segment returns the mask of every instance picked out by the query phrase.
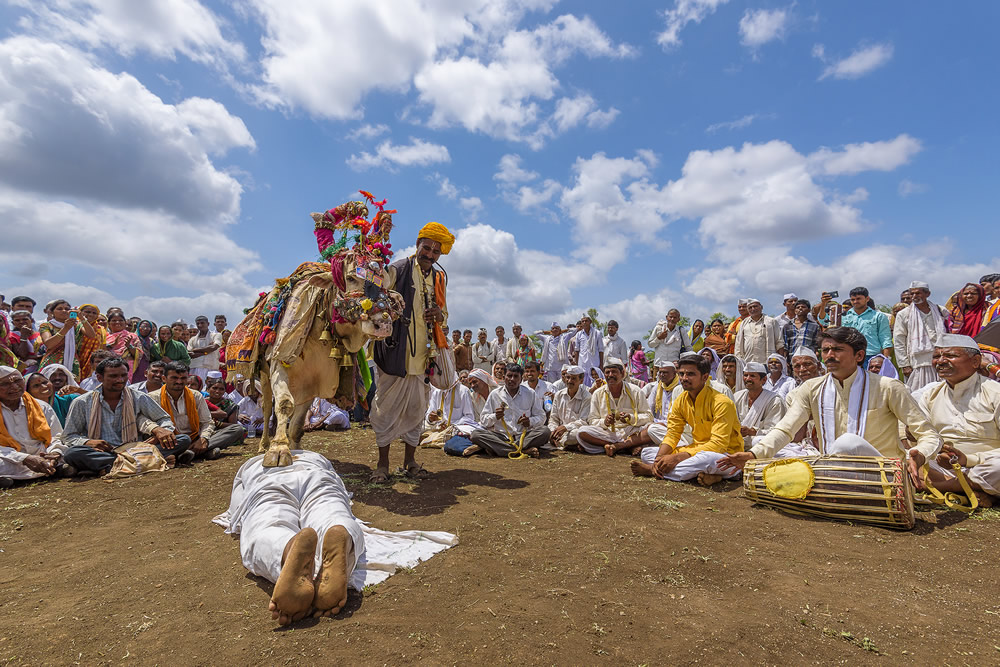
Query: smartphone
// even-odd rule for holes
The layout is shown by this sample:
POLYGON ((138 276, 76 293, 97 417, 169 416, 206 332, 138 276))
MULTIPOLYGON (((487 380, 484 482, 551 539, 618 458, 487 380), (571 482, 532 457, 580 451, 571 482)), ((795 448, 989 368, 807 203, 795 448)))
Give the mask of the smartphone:
POLYGON ((836 291, 832 291, 828 292, 829 296, 834 299, 839 297, 839 291, 834 290, 836 291))
POLYGON ((69 318, 72 319, 77 319, 77 313, 75 312, 70 312, 69 314, 69 318))

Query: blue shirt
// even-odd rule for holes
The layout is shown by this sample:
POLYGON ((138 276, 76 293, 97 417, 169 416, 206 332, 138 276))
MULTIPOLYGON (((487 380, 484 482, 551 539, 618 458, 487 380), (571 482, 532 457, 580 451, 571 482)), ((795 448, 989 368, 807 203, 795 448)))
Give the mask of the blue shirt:
POLYGON ((891 329, 888 316, 880 311, 875 310, 869 307, 859 315, 852 307, 842 314, 841 325, 859 330, 865 337, 867 341, 866 357, 877 355, 884 349, 893 347, 891 329))

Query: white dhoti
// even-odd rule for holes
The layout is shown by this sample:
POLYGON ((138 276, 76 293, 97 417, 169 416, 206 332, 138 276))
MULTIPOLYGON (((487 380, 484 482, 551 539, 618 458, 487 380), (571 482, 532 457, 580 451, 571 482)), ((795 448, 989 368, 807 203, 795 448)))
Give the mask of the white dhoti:
MULTIPOLYGON (((667 424, 662 422, 654 422, 648 426, 647 434, 654 443, 658 446, 663 442, 667 434, 667 424)), ((693 434, 690 425, 686 425, 679 440, 677 447, 690 446, 693 442, 693 434)))
MULTIPOLYGON (((994 496, 1000 496, 1000 450, 982 455, 979 464, 970 468, 962 468, 963 473, 969 481, 981 488, 985 492, 994 496)), ((928 466, 950 479, 955 477, 954 470, 940 466, 935 460, 928 461, 928 466)))
POLYGON ((376 392, 370 414, 370 420, 375 433, 377 447, 388 447, 394 439, 399 438, 406 444, 414 447, 418 445, 428 404, 429 386, 424 381, 424 376, 410 375, 403 377, 386 374, 376 367, 376 392))
POLYGON ((581 427, 575 432, 577 437, 577 442, 581 449, 588 453, 592 454, 605 453, 604 447, 590 444, 585 442, 579 438, 579 434, 585 434, 600 440, 611 443, 618 443, 622 442, 632 435, 641 431, 643 427, 639 426, 617 425, 614 431, 603 426, 586 425, 581 427))
POLYGON ((556 443, 559 448, 564 448, 568 445, 579 445, 581 444, 577 437, 580 428, 575 429, 567 430, 562 436, 556 439, 556 443))
POLYGON ((773 458, 779 459, 782 458, 799 458, 811 456, 819 456, 820 452, 809 443, 803 442, 792 442, 787 445, 776 453, 773 458))
POLYGON ((239 535, 242 560, 245 567, 254 574, 276 582, 280 572, 283 552, 289 540, 303 528, 314 528, 319 538, 315 557, 314 572, 318 572, 321 564, 323 539, 327 530, 334 526, 343 526, 351 537, 351 547, 347 555, 345 575, 349 576, 366 550, 362 528, 350 509, 350 497, 342 481, 326 458, 311 451, 295 451, 292 464, 286 467, 263 468, 263 456, 253 457, 241 467, 234 480, 229 510, 214 521, 226 528, 228 534, 239 535))
MULTIPOLYGON (((679 463, 669 472, 663 478, 672 481, 684 481, 692 479, 703 473, 714 475, 720 475, 725 478, 732 478, 740 475, 742 470, 730 468, 723 469, 718 466, 718 461, 728 455, 715 452, 701 451, 679 463)), ((640 453, 641 461, 652 466, 660 447, 644 447, 640 453)))
POLYGON ((906 380, 905 384, 907 388, 911 393, 927 385, 940 380, 937 371, 930 365, 923 365, 912 369, 910 376, 906 380))

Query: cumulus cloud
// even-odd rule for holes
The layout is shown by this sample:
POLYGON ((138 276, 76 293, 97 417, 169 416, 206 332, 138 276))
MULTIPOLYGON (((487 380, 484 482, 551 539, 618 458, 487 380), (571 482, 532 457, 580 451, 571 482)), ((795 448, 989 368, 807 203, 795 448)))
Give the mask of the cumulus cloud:
POLYGON ((754 10, 747 10, 739 22, 739 32, 742 44, 752 49, 758 48, 771 41, 784 38, 789 16, 788 11, 784 9, 769 10, 765 9, 758 9, 754 10))
POLYGON ((665 29, 657 35, 657 42, 666 49, 674 48, 681 44, 680 33, 689 23, 699 23, 709 15, 715 12, 718 7, 724 4, 729 0, 675 0, 674 8, 663 11, 665 29))
POLYGON ((348 134, 347 138, 351 140, 366 140, 375 138, 389 132, 389 127, 384 124, 363 124, 348 134))
POLYGON ((31 13, 20 21, 20 27, 30 33, 60 41, 74 43, 89 49, 109 48, 127 57, 141 51, 158 58, 174 59, 180 54, 196 62, 221 66, 230 61, 244 61, 247 53, 224 20, 196 0, 68 0, 38 0, 23 2, 13 2, 31 13))
POLYGON ((514 154, 507 154, 502 156, 498 164, 499 170, 495 173, 493 178, 503 184, 513 184, 535 180, 540 175, 536 172, 526 170, 521 167, 522 159, 520 155, 514 154))
POLYGON ((352 169, 359 170, 374 168, 391 168, 397 166, 426 166, 432 164, 450 162, 450 156, 447 147, 411 137, 409 145, 395 145, 387 140, 378 145, 374 154, 366 152, 350 156, 346 162, 352 169))
POLYGON ((865 171, 891 171, 908 162, 922 150, 922 142, 906 134, 901 134, 894 139, 887 141, 866 142, 847 145, 837 152, 824 147, 810 155, 811 168, 816 172, 827 175, 850 175, 865 171))
POLYGON ((90 57, 74 49, 25 37, 14 37, 0 43, 0 118, 5 129, 0 135, 0 182, 49 197, 78 197, 120 206, 162 210, 185 220, 231 221, 238 216, 242 185, 230 175, 215 167, 207 152, 222 153, 234 147, 253 148, 253 140, 242 121, 228 113, 220 103, 195 97, 176 106, 165 103, 128 73, 114 74, 95 64, 90 57))
POLYGON ((827 57, 825 47, 821 44, 814 45, 813 56, 822 61, 826 66, 818 79, 822 80, 830 77, 838 79, 857 79, 884 65, 892 58, 894 50, 891 43, 880 43, 855 49, 851 54, 841 59, 831 60, 827 57))

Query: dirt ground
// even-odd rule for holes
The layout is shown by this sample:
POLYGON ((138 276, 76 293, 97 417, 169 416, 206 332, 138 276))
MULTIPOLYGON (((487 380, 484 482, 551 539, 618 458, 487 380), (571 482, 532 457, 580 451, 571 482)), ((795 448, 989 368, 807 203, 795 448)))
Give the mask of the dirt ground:
POLYGON ((52 480, 0 492, 0 664, 328 664, 342 657, 354 664, 858 664, 979 665, 1000 663, 1000 571, 996 566, 1000 535, 1000 511, 976 515, 922 513, 914 531, 904 532, 789 516, 745 501, 736 482, 711 488, 631 477, 626 460, 568 454, 542 460, 456 459, 430 449, 418 454, 434 477, 418 483, 398 478, 392 486, 378 487, 366 483, 376 457, 372 431, 306 435, 302 445, 328 456, 355 495, 355 515, 382 529, 446 530, 460 535, 459 545, 362 593, 351 592, 347 608, 335 618, 303 621, 284 630, 265 611, 272 585, 245 573, 237 543, 209 520, 227 507, 232 477, 257 444, 231 450, 217 461, 122 482, 52 480))

